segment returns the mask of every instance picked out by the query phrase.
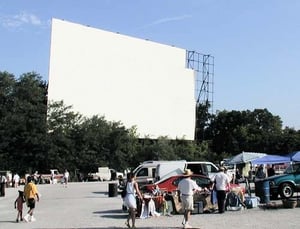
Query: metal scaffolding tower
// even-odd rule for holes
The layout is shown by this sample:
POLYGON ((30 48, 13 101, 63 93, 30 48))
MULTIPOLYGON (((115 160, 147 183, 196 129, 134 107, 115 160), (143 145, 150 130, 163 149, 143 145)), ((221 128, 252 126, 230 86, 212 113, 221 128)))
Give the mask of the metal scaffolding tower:
POLYGON ((196 74, 195 78, 195 97, 197 104, 197 105, 202 104, 204 105, 209 104, 209 108, 208 112, 213 115, 213 90, 214 82, 213 84, 214 76, 214 57, 210 55, 207 55, 199 53, 195 51, 187 51, 186 56, 186 67, 194 70, 196 74))

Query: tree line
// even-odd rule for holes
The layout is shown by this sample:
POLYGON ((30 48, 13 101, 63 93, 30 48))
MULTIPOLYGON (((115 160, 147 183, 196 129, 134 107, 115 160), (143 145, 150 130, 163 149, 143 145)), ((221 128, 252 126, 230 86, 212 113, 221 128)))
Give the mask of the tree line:
POLYGON ((141 161, 152 160, 207 160, 217 163, 224 158, 245 151, 279 154, 283 154, 300 149, 300 131, 287 127, 283 128, 281 118, 273 115, 266 109, 256 109, 252 111, 221 111, 213 115, 208 113, 209 104, 198 105, 196 109, 196 120, 195 141, 180 139, 172 140, 164 136, 154 140, 146 137, 139 139, 135 127, 127 128, 119 121, 108 121, 104 117, 96 114, 92 117, 85 117, 72 109, 72 105, 66 104, 62 101, 47 101, 47 82, 42 80, 41 76, 34 72, 24 73, 18 78, 7 72, 0 72, 0 170, 9 170, 21 174, 37 172, 43 173, 52 168, 57 168, 61 171, 67 168, 72 173, 79 171, 84 174, 95 171, 97 167, 106 166, 121 171, 128 168, 135 168, 141 161))

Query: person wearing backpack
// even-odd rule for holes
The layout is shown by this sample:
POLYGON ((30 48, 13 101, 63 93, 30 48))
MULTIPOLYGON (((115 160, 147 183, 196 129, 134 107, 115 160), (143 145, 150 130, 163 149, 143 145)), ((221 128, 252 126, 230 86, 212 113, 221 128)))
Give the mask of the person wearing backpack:
POLYGON ((226 194, 226 190, 230 183, 230 180, 228 176, 225 172, 225 168, 223 167, 222 166, 219 170, 219 172, 215 175, 214 180, 214 184, 212 188, 216 188, 215 189, 217 193, 218 213, 224 213, 225 211, 225 204, 226 194))

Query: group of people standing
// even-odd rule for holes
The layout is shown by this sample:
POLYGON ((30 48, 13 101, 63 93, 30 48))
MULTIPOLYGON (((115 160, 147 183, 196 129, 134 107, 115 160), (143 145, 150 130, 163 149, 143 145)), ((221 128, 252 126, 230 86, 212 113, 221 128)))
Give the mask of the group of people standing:
POLYGON ((12 178, 12 174, 10 173, 6 174, 8 175, 2 174, 0 174, 0 196, 5 196, 5 188, 11 187, 12 186, 16 188, 18 188, 18 187, 20 183, 20 176, 16 173, 12 178))
MULTIPOLYGON (((199 192, 211 192, 213 189, 216 190, 218 203, 218 209, 219 213, 225 213, 225 208, 226 190, 230 183, 230 179, 226 173, 224 167, 221 167, 219 172, 214 176, 213 184, 210 188, 211 190, 204 188, 199 187, 195 181, 191 179, 192 172, 188 168, 184 173, 184 179, 181 180, 178 185, 178 189, 180 193, 181 204, 184 211, 184 217, 182 222, 183 228, 192 228, 190 222, 191 214, 194 209, 194 201, 193 197, 194 193, 199 192)), ((135 222, 136 216, 137 204, 136 195, 140 201, 143 202, 143 197, 139 189, 138 184, 135 180, 134 174, 130 173, 127 176, 127 182, 125 188, 127 192, 126 196, 122 199, 126 207, 127 206, 129 213, 125 225, 129 228, 135 228, 135 222), (130 219, 132 223, 130 226, 130 219)))
POLYGON ((230 184, 230 180, 229 176, 225 172, 225 168, 221 167, 218 173, 214 177, 210 191, 206 188, 203 189, 197 185, 198 184, 189 177, 193 174, 190 170, 186 170, 184 174, 186 178, 181 180, 178 185, 178 189, 180 192, 181 197, 181 201, 184 212, 184 216, 182 224, 184 228, 192 228, 190 221, 191 212, 194 210, 194 201, 193 196, 195 192, 212 192, 212 190, 216 190, 218 209, 218 213, 225 213, 225 206, 226 192, 227 188, 230 184))

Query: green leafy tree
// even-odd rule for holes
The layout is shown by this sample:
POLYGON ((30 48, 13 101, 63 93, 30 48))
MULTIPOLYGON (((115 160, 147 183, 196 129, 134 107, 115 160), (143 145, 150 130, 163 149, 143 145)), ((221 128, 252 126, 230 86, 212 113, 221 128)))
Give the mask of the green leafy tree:
POLYGON ((249 111, 230 111, 232 112, 225 111, 219 112, 213 120, 210 127, 210 137, 212 140, 212 150, 218 154, 236 154, 243 151, 248 151, 270 153, 269 150, 272 149, 281 134, 282 123, 279 116, 274 116, 266 109, 255 109, 253 112, 249 111))
POLYGON ((13 82, 13 76, 6 73, 2 74, 2 82, 6 82, 6 90, 5 94, 2 94, 2 101, 7 101, 1 105, 7 104, 3 110, 5 113, 1 119, 2 125, 5 126, 2 133, 7 137, 3 139, 5 146, 3 150, 7 153, 5 158, 6 164, 11 170, 20 172, 29 171, 39 168, 39 163, 42 159, 45 152, 46 124, 46 117, 47 105, 46 101, 47 85, 38 74, 33 72, 21 75, 17 81, 13 82))
POLYGON ((276 142, 278 138, 282 133, 282 122, 279 116, 275 116, 270 113, 267 109, 256 109, 251 113, 249 113, 249 118, 251 125, 248 126, 248 147, 257 152, 270 153, 269 151, 276 142))
POLYGON ((207 131, 206 131, 209 126, 210 122, 213 117, 213 115, 209 113, 209 109, 211 106, 208 101, 204 104, 197 104, 196 107, 196 117, 195 138, 196 142, 200 142, 208 138, 207 137, 206 135, 207 133, 207 131))
POLYGON ((107 143, 106 145, 107 140, 107 136, 109 135, 110 130, 109 126, 104 117, 93 116, 91 119, 85 118, 80 126, 76 136, 76 144, 75 142, 76 150, 76 163, 81 171, 88 172, 94 172, 98 167, 105 166, 109 166, 109 162, 108 162, 110 155, 109 149, 107 143))
POLYGON ((52 101, 48 103, 47 122, 47 149, 46 159, 44 162, 44 168, 46 169, 57 168, 62 171, 65 169, 72 171, 77 167, 74 164, 77 159, 76 144, 76 138, 74 139, 79 130, 80 125, 82 120, 82 116, 78 113, 72 111, 72 106, 67 106, 61 101, 56 102, 52 101))
POLYGON ((0 162, 1 162, 0 166, 2 170, 6 170, 10 169, 11 153, 14 151, 12 141, 13 135, 10 130, 11 121, 10 117, 14 114, 14 93, 16 81, 14 75, 10 74, 7 72, 0 72, 0 162))
POLYGON ((128 168, 134 168, 140 163, 147 160, 186 160, 190 161, 203 160, 213 161, 217 163, 224 158, 229 157, 242 151, 252 151, 276 154, 281 154, 300 150, 300 131, 287 127, 283 130, 280 117, 272 115, 267 109, 256 109, 252 111, 221 111, 212 116, 208 111, 210 104, 198 104, 196 110, 196 120, 195 141, 189 141, 182 139, 171 140, 164 136, 154 139, 146 137, 142 139, 138 137, 137 127, 125 128, 121 122, 108 121, 102 116, 84 117, 80 114, 72 110, 72 106, 66 105, 61 101, 52 101, 47 104, 47 84, 34 72, 22 74, 17 80, 14 75, 7 72, 0 72, 0 169, 16 171, 20 173, 39 171, 49 172, 49 168, 57 168, 62 172, 66 167, 70 172, 79 171, 83 173, 91 172, 100 166, 106 166, 121 171, 128 168))
POLYGON ((15 151, 21 159, 20 162, 28 166, 29 171, 32 169, 39 169, 40 167, 39 162, 44 160, 46 134, 46 130, 47 94, 47 84, 42 80, 41 76, 33 72, 24 74, 21 76, 16 85, 15 92, 15 111, 11 122, 15 124, 15 128, 11 127, 15 132, 15 136, 17 136, 16 142, 15 142, 17 150, 15 151))
POLYGON ((273 144, 274 150, 274 152, 276 152, 279 154, 283 154, 292 152, 297 151, 299 151, 300 147, 300 133, 299 129, 298 131, 293 128, 290 128, 286 127, 283 131, 281 135, 275 140, 277 142, 273 144))
POLYGON ((126 129, 121 123, 117 122, 112 122, 110 126, 111 130, 109 136, 108 134, 109 148, 108 146, 111 157, 110 155, 109 160, 109 164, 111 167, 121 171, 127 168, 128 165, 132 165, 132 161, 134 160, 135 156, 137 153, 137 144, 138 142, 135 133, 135 129, 126 129))
POLYGON ((47 129, 48 135, 47 141, 48 147, 47 158, 45 166, 48 169, 53 168, 57 168, 62 171, 67 168, 68 170, 72 171, 76 166, 75 162, 77 161, 76 140, 80 140, 78 138, 74 138, 80 130, 80 125, 82 121, 82 115, 72 110, 72 106, 68 106, 63 103, 63 101, 50 101, 48 105, 47 120, 47 129))

